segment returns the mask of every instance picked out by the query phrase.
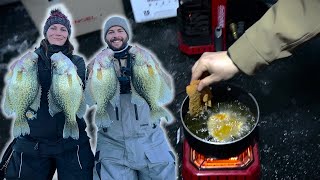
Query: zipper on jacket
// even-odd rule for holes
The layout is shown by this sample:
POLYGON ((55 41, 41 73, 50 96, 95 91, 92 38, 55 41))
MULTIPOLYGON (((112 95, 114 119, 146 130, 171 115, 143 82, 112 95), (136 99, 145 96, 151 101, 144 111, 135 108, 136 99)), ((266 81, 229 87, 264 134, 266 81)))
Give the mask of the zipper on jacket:
POLYGON ((34 150, 38 150, 39 148, 39 143, 38 141, 34 147, 34 150))
POLYGON ((137 108, 137 105, 135 104, 134 103, 135 116, 136 120, 140 120, 138 118, 137 108))
POLYGON ((19 170, 19 174, 18 178, 22 177, 21 176, 22 167, 23 159, 23 152, 21 152, 20 157, 20 163, 19 170))
POLYGON ((82 167, 79 156, 79 148, 80 148, 78 144, 77 146, 77 155, 78 163, 81 169, 82 169, 82 167))
POLYGON ((118 107, 115 108, 116 112, 116 118, 119 122, 119 120, 118 107))

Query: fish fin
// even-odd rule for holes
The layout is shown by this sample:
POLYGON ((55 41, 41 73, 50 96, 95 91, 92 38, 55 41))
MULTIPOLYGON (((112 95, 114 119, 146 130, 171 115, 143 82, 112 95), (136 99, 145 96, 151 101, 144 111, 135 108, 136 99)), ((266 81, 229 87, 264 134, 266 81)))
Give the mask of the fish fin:
POLYGON ((109 115, 106 110, 102 110, 101 108, 106 109, 105 107, 97 107, 97 110, 95 116, 95 123, 99 130, 100 129, 107 127, 111 127, 109 126, 113 123, 112 122, 109 115))
POLYGON ((10 65, 9 70, 13 71, 13 70, 20 60, 16 60, 10 65))
POLYGON ((111 105, 115 108, 115 107, 119 106, 120 102, 120 82, 119 84, 117 80, 116 89, 116 91, 114 96, 113 97, 110 101, 111 105))
POLYGON ((101 68, 99 69, 97 69, 97 73, 96 78, 101 81, 103 77, 103 74, 101 68))
POLYGON ((157 71, 160 78, 160 89, 158 101, 158 105, 160 106, 165 105, 173 101, 175 91, 174 93, 173 81, 171 75, 168 73, 166 71, 155 57, 151 54, 146 51, 144 53, 146 57, 147 60, 148 58, 148 62, 153 62, 155 67, 155 71, 157 71))
POLYGON ((154 77, 155 73, 153 67, 151 65, 147 64, 148 73, 150 77, 154 77))
POLYGON ((160 122, 161 119, 165 118, 169 124, 170 123, 173 122, 174 118, 170 111, 169 112, 166 108, 160 107, 150 112, 151 120, 153 123, 160 122))
POLYGON ((8 116, 9 118, 12 114, 13 116, 13 110, 11 106, 10 98, 8 94, 8 93, 5 92, 5 96, 3 100, 3 111, 4 115, 8 116))
POLYGON ((32 104, 30 106, 31 109, 35 111, 37 111, 38 110, 40 106, 40 102, 42 90, 41 86, 39 86, 37 95, 34 100, 32 104))
POLYGON ((77 112, 77 116, 80 118, 81 118, 85 115, 86 111, 86 108, 85 97, 83 94, 81 101, 80 106, 77 112))
POLYGON ((69 87, 72 87, 73 80, 72 79, 72 74, 69 74, 67 75, 68 79, 68 83, 69 87))
POLYGON ((80 77, 78 75, 76 76, 78 81, 81 86, 82 88, 84 84, 83 83, 80 77))
POLYGON ((22 72, 21 70, 17 72, 16 82, 17 81, 18 82, 22 81, 23 77, 23 70, 22 72))
POLYGON ((160 88, 159 90, 158 105, 161 106, 168 104, 172 101, 174 97, 174 93, 167 85, 167 83, 162 80, 161 81, 160 88))
POLYGON ((17 117, 14 123, 13 130, 13 136, 16 137, 20 136, 21 135, 26 135, 30 134, 30 129, 28 124, 27 121, 24 116, 26 115, 24 114, 22 115, 20 116, 22 117, 17 117))
POLYGON ((158 70, 160 76, 162 80, 168 87, 173 93, 174 89, 174 86, 172 76, 159 66, 157 64, 157 67, 156 67, 158 70))
POLYGON ((85 101, 87 105, 88 103, 89 107, 90 107, 96 104, 96 103, 93 98, 91 91, 91 79, 88 79, 86 83, 85 92, 84 90, 85 97, 85 101))
MULTIPOLYGON (((155 65, 155 68, 158 72, 163 82, 165 82, 165 83, 172 92, 174 89, 173 84, 173 80, 171 75, 163 68, 161 64, 153 55, 149 54, 148 55, 149 59, 153 61, 155 65)), ((173 93, 174 95, 174 92, 173 93)))
POLYGON ((26 113, 26 117, 28 120, 32 120, 36 118, 37 118, 37 114, 32 110, 28 110, 26 113))
POLYGON ((4 82, 8 83, 11 79, 13 75, 13 72, 10 70, 5 76, 4 82))
POLYGON ((51 87, 48 93, 48 100, 49 112, 52 117, 57 113, 62 111, 55 102, 55 99, 54 101, 53 97, 51 93, 52 93, 51 87))
POLYGON ((79 140, 79 130, 77 122, 74 118, 74 120, 66 119, 64 126, 63 133, 63 138, 65 138, 65 139, 69 137, 70 137, 77 140, 78 138, 79 140))
POLYGON ((131 84, 131 93, 132 91, 131 99, 131 103, 134 104, 135 104, 139 106, 143 105, 146 101, 145 100, 145 99, 140 96, 135 89, 132 83, 131 84))

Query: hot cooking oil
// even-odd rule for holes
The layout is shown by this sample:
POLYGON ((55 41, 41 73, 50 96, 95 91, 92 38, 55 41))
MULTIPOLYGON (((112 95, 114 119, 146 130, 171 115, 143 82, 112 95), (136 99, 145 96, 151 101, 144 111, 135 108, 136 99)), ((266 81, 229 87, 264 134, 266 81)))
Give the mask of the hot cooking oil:
POLYGON ((215 142, 228 142, 233 141, 240 138, 244 136, 254 127, 256 120, 253 114, 248 107, 238 101, 231 102, 220 102, 214 105, 213 107, 203 111, 200 115, 196 117, 191 117, 188 113, 185 118, 185 123, 189 130, 195 135, 205 140, 215 142))

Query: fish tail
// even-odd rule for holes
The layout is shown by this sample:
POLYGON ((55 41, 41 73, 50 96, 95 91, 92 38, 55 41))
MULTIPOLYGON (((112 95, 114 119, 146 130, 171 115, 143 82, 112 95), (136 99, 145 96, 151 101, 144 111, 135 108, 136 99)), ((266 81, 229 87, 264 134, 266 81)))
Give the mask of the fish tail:
POLYGON ((66 119, 63 131, 63 138, 65 138, 65 139, 69 137, 73 138, 74 139, 79 139, 79 130, 77 122, 75 118, 76 117, 72 118, 75 120, 71 120, 70 118, 66 118, 66 119))
POLYGON ((152 122, 158 122, 158 121, 160 122, 162 118, 165 118, 169 124, 170 123, 174 120, 172 119, 174 119, 172 114, 166 109, 162 107, 160 107, 154 110, 151 110, 151 118, 152 122))
POLYGON ((25 135, 30 134, 30 129, 26 119, 22 118, 19 118, 19 117, 15 120, 13 130, 13 136, 16 137, 17 137, 21 135, 25 135))
POLYGON ((98 106, 97 111, 95 115, 95 121, 96 125, 98 128, 99 129, 103 128, 108 127, 110 126, 112 122, 107 112, 102 110, 101 111, 101 107, 100 109, 98 106))

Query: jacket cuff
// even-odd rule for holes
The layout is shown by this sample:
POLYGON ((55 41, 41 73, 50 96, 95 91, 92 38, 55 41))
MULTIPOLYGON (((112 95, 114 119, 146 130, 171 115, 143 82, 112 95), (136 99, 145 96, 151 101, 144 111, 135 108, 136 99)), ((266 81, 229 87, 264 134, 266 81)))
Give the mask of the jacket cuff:
POLYGON ((249 75, 253 75, 256 69, 260 67, 268 64, 259 54, 254 47, 250 42, 246 35, 247 34, 243 34, 232 46, 229 47, 228 52, 229 55, 231 59, 238 68, 243 72, 249 75))

